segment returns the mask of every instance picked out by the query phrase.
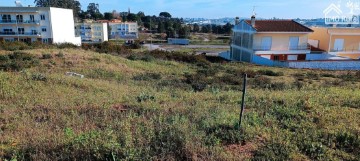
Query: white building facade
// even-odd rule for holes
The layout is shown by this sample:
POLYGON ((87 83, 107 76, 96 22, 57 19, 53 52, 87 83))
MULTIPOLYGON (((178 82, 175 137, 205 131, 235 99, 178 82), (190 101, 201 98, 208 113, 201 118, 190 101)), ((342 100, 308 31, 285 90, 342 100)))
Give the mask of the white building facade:
POLYGON ((137 22, 109 22, 109 26, 111 30, 110 34, 110 38, 113 39, 127 39, 125 40, 132 39, 137 39, 138 37, 138 27, 137 22))
POLYGON ((107 23, 86 22, 85 22, 83 23, 76 23, 75 26, 75 34, 76 36, 80 36, 81 38, 82 43, 101 43, 105 41, 108 41, 108 28, 107 23))
POLYGON ((75 37, 74 23, 73 12, 71 9, 66 9, 50 7, 0 7, 0 41, 14 41, 33 42, 40 41, 44 43, 51 43, 55 44, 62 43, 71 43, 77 45, 81 45, 81 37, 75 37))

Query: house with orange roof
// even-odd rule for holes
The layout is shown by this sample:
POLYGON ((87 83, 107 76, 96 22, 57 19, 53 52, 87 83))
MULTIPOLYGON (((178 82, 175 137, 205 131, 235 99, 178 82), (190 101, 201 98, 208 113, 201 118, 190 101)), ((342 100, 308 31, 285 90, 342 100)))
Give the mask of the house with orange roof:
POLYGON ((313 30, 293 20, 256 20, 254 15, 250 20, 243 20, 241 21, 237 20, 235 25, 233 29, 232 41, 230 51, 230 59, 238 61, 252 62, 253 56, 255 55, 264 58, 276 61, 291 61, 306 60, 306 55, 311 52, 310 47, 308 44, 308 38, 309 34, 313 32, 313 30))

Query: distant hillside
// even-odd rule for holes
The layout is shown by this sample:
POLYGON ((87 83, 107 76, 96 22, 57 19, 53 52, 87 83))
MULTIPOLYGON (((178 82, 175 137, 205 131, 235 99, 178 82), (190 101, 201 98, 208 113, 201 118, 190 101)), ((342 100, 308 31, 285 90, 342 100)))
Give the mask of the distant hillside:
POLYGON ((301 70, 265 67, 251 65, 243 63, 231 63, 214 57, 196 56, 176 52, 148 51, 135 53, 131 50, 119 48, 107 44, 102 46, 85 46, 86 50, 77 48, 55 47, 9 51, 0 50, 0 127, 0 160, 224 160, 358 160, 360 156, 360 126, 359 122, 360 110, 360 72, 301 70), (242 129, 238 131, 239 112, 242 84, 242 76, 245 72, 249 75, 248 92, 246 98, 246 109, 242 129), (81 77, 66 72, 72 72, 85 76, 81 77))

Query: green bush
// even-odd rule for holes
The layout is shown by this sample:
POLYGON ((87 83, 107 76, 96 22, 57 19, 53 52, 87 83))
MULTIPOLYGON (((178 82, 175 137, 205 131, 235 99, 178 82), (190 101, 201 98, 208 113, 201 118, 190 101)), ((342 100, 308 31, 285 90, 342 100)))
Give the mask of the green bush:
POLYGON ((156 80, 160 80, 162 78, 161 74, 157 73, 143 73, 138 75, 137 75, 133 77, 133 80, 140 81, 147 81, 156 80))
POLYGON ((20 71, 26 68, 30 68, 35 66, 39 64, 39 60, 35 57, 27 53, 21 52, 13 52, 12 54, 4 55, 0 57, 0 68, 1 70, 10 71, 20 71))
POLYGON ((285 140, 281 142, 280 141, 276 141, 272 140, 271 141, 267 143, 262 147, 260 147, 254 154, 254 158, 253 156, 252 160, 257 161, 267 160, 280 161, 291 160, 290 157, 292 154, 293 153, 296 151, 297 147, 288 142, 285 141, 285 140))
POLYGON ((147 62, 151 62, 155 60, 156 59, 152 56, 147 54, 145 55, 140 59, 143 61, 147 62))
POLYGON ((79 47, 71 43, 59 43, 61 44, 56 44, 55 46, 60 49, 71 48, 79 48, 79 47))
POLYGON ((54 57, 50 54, 42 54, 42 59, 52 59, 54 57))
POLYGON ((138 103, 139 102, 154 101, 155 101, 155 97, 153 95, 146 93, 142 92, 144 93, 141 93, 140 95, 136 97, 138 103))
POLYGON ((55 54, 56 57, 63 58, 65 55, 64 56, 63 52, 60 51, 58 54, 55 54))
POLYGON ((282 72, 275 72, 271 70, 259 70, 258 73, 262 75, 273 76, 284 76, 284 73, 282 72))
POLYGON ((0 49, 5 50, 11 51, 22 50, 32 49, 32 47, 27 44, 23 42, 17 41, 13 42, 0 42, 0 49))
POLYGON ((34 73, 36 74, 32 74, 31 78, 32 76, 32 80, 38 81, 42 81, 46 82, 47 81, 47 77, 43 74, 39 73, 34 73))

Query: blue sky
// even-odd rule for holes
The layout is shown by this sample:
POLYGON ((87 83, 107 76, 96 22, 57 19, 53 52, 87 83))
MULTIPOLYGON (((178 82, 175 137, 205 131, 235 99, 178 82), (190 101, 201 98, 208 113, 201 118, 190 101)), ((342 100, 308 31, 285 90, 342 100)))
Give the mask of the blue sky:
MULTIPOLYGON (((236 16, 243 17, 250 17, 254 6, 256 6, 256 12, 258 17, 267 18, 272 18, 274 17, 287 19, 292 18, 314 18, 323 17, 323 10, 327 8, 332 3, 336 4, 340 3, 345 4, 348 0, 80 0, 80 1, 84 9, 90 2, 99 3, 101 12, 116 10, 119 11, 127 11, 128 7, 130 7, 132 12, 136 13, 139 11, 144 11, 146 15, 158 15, 161 11, 166 11, 170 13, 175 17, 192 18, 198 17, 209 18, 236 17, 236 16)), ((14 6, 14 0, 0 0, 0 6, 14 6)), ((22 0, 21 2, 25 5, 33 5, 33 0, 22 0)), ((360 0, 351 0, 355 2, 360 0)))

